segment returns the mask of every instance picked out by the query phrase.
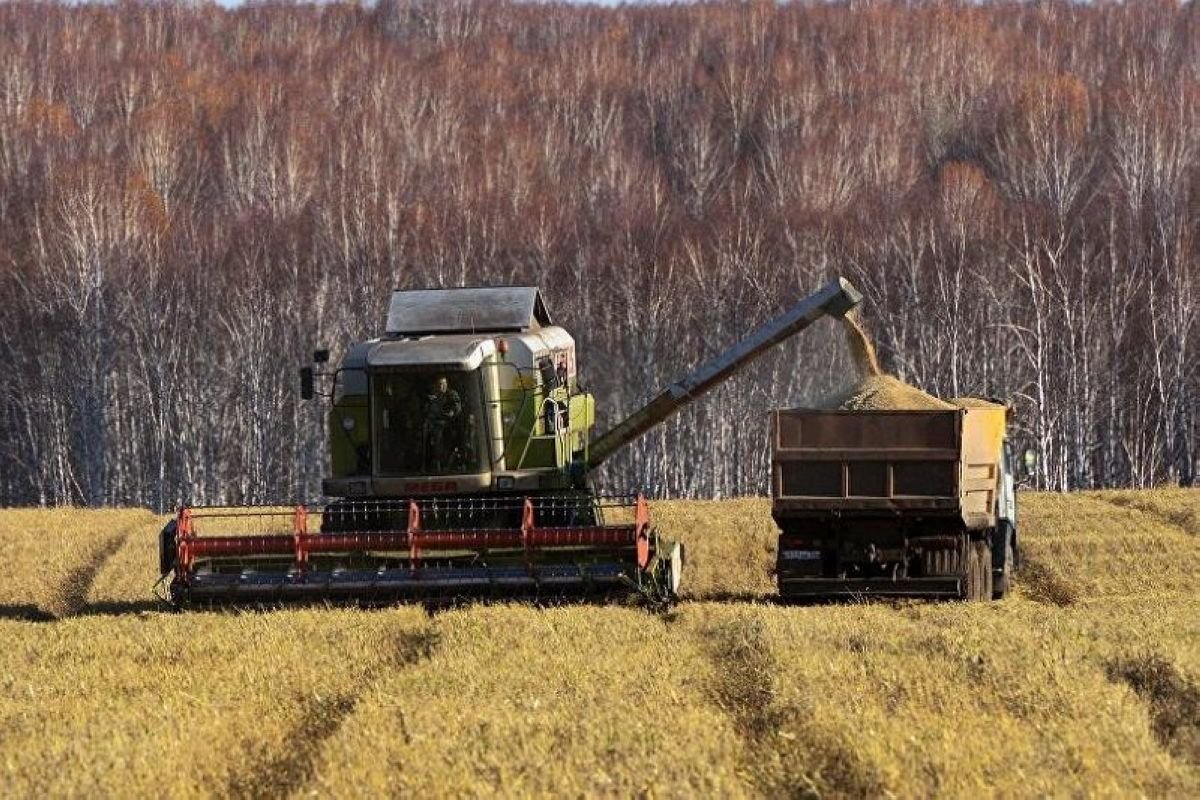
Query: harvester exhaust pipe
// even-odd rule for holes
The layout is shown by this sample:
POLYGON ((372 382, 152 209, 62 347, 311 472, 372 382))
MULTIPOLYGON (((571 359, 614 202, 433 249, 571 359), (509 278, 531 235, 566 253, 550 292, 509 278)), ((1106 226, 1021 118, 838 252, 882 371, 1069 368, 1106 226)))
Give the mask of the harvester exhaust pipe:
POLYGON ((842 317, 862 301, 862 294, 844 278, 837 277, 819 290, 755 329, 733 346, 675 382, 639 409, 592 443, 587 453, 586 467, 588 471, 597 467, 616 451, 628 444, 684 406, 720 383, 768 349, 797 333, 824 316, 842 317))

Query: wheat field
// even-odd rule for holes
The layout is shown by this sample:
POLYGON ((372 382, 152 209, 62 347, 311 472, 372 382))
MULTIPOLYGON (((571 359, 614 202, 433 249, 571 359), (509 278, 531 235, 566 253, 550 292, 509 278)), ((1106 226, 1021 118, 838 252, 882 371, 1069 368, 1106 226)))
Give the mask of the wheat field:
POLYGON ((430 614, 418 607, 167 613, 152 599, 159 518, 145 511, 0 510, 0 783, 7 796, 279 796, 644 795, 649 797, 734 796, 1196 796, 1200 783, 1200 490, 1023 496, 1020 522, 1026 560, 1013 595, 999 603, 858 603, 789 607, 771 602, 775 534, 766 500, 655 503, 652 512, 661 531, 688 543, 687 598, 665 614, 612 605, 472 605, 430 614))

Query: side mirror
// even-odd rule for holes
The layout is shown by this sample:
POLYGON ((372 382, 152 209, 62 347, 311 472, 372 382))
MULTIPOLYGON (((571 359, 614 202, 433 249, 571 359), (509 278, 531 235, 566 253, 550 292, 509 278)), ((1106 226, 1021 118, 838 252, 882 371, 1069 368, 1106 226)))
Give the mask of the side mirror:
POLYGON ((300 389, 301 399, 306 400, 311 400, 314 396, 314 373, 311 367, 305 366, 300 369, 300 389))
POLYGON ((328 362, 330 358, 330 351, 327 349, 318 349, 313 352, 313 362, 319 364, 324 364, 328 362))

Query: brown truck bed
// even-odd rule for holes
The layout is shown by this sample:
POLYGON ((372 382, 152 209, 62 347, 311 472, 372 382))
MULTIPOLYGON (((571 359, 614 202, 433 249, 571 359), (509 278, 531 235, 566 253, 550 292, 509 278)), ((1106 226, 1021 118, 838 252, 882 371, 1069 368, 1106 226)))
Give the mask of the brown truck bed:
POLYGON ((773 514, 777 521, 830 517, 871 516, 958 517, 969 530, 994 527, 998 467, 1004 434, 1005 414, 1004 408, 959 408, 951 410, 877 411, 778 410, 771 413, 773 514))

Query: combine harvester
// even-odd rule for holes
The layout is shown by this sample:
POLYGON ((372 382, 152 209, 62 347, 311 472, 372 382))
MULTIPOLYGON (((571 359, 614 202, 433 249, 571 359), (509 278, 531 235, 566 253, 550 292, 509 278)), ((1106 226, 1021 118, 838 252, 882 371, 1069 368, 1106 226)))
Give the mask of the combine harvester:
MULTIPOLYGON (((862 297, 846 280, 838 279, 759 327, 731 348, 674 383, 594 442, 588 438, 594 423, 594 400, 578 385, 574 339, 554 324, 536 287, 436 289, 394 292, 383 337, 352 345, 336 372, 317 376, 309 366, 301 374, 302 396, 312 398, 317 377, 331 382, 328 428, 331 473, 322 486, 328 502, 322 506, 215 508, 183 507, 160 536, 160 570, 174 604, 338 600, 368 603, 404 599, 427 601, 479 595, 553 596, 634 591, 661 603, 677 596, 683 559, 682 547, 655 535, 644 498, 599 498, 589 488, 589 474, 613 454, 777 344, 826 315, 844 316, 862 297)), ((325 363, 329 353, 317 351, 313 361, 325 363)))

